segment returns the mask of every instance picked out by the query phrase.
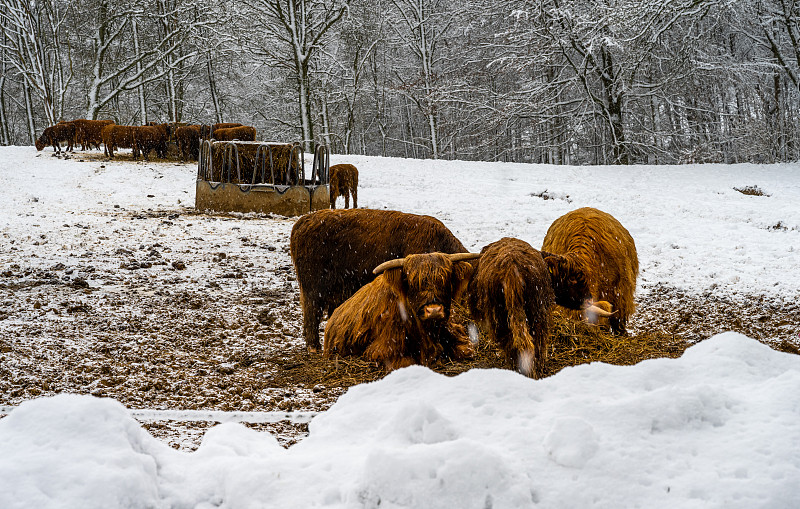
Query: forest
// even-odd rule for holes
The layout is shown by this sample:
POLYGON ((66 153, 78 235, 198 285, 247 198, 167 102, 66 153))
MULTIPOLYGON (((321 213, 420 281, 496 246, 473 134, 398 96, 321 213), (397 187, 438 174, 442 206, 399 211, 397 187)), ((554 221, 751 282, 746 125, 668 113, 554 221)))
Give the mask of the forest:
POLYGON ((4 0, 0 15, 0 145, 31 145, 45 126, 74 118, 111 119, 120 124, 143 124, 150 121, 197 123, 236 121, 257 127, 261 140, 326 143, 334 153, 437 159, 527 162, 571 165, 770 162, 795 161, 800 153, 800 2, 783 0, 449 0, 217 0, 4 0))

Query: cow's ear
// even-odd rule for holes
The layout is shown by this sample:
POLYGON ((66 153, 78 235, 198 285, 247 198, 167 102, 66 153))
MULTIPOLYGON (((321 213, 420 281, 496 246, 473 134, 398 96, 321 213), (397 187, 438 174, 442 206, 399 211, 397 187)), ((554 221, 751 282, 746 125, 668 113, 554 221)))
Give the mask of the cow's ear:
POLYGON ((458 301, 466 289, 479 262, 479 259, 470 261, 462 261, 454 264, 452 277, 454 290, 453 299, 458 301))
POLYGON ((565 257, 559 255, 547 253, 547 256, 543 257, 552 278, 557 278, 561 275, 568 271, 569 267, 568 268, 569 262, 565 257))
POLYGON ((403 288, 404 284, 404 280, 402 267, 398 267, 396 268, 388 269, 382 273, 385 280, 394 293, 398 295, 405 293, 403 288))

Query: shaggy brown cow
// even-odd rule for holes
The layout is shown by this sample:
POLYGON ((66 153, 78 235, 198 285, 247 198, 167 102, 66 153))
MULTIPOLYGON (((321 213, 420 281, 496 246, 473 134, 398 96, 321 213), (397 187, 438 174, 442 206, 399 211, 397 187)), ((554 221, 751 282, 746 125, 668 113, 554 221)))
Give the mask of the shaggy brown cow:
POLYGON ((238 126, 234 127, 215 129, 213 132, 214 139, 221 141, 231 141, 235 140, 246 141, 256 141, 256 128, 249 126, 238 126))
POLYGON ((327 358, 336 355, 362 355, 368 360, 380 363, 390 370, 414 364, 430 365, 440 357, 459 359, 471 357, 472 349, 468 338, 462 327, 455 327, 449 322, 451 302, 459 297, 468 282, 473 267, 464 260, 478 258, 480 254, 468 253, 449 254, 437 253, 407 255, 404 259, 391 260, 376 268, 377 278, 360 289, 333 312, 325 327, 324 353, 327 358))
POLYGON ((216 138, 214 134, 217 129, 221 129, 241 126, 244 124, 238 123, 232 123, 218 123, 211 125, 205 124, 201 126, 201 138, 205 140, 212 138, 216 138))
POLYGON ((181 155, 181 161, 191 160, 195 160, 199 157, 199 152, 201 132, 201 125, 189 125, 176 128, 175 135, 177 145, 181 155))
POLYGON ((167 123, 154 125, 136 126, 133 129, 134 140, 133 147, 133 159, 138 158, 140 151, 147 161, 148 160, 150 151, 155 151, 157 157, 162 158, 166 157, 167 149, 167 145, 172 127, 167 123))
POLYGON ((81 150, 89 150, 93 144, 98 151, 102 142, 103 144, 102 133, 102 129, 109 125, 114 124, 114 120, 99 120, 77 119, 71 122, 76 126, 75 142, 81 144, 81 150))
MULTIPOLYGON (((634 311, 634 295, 639 266, 634 240, 621 223, 609 214, 594 208, 585 207, 568 213, 554 221, 548 230, 543 242, 542 251, 561 254, 571 263, 581 268, 586 275, 593 301, 600 307, 608 303, 614 315, 609 317, 610 326, 614 332, 624 334, 628 320, 634 311)), ((597 320, 594 313, 583 312, 582 317, 591 321, 597 320)), ((553 275, 555 280, 558 276, 557 268, 553 275)), ((578 319, 577 313, 571 313, 578 319)))
POLYGON ((61 122, 55 125, 45 128, 41 136, 34 142, 38 152, 49 145, 52 145, 55 153, 61 152, 61 148, 60 143, 63 142, 67 143, 66 151, 72 151, 75 134, 75 125, 70 122, 61 122))
POLYGON ((435 252, 458 253, 467 251, 461 243, 439 220, 432 217, 392 211, 360 209, 335 210, 327 209, 304 215, 295 224, 291 232, 290 249, 300 289, 300 299, 304 317, 304 335, 308 350, 319 351, 319 324, 324 312, 330 316, 337 307, 350 297, 361 287, 374 279, 373 268, 387 260, 401 258, 411 254, 435 252))
POLYGON ((339 196, 343 196, 345 201, 345 208, 349 208, 349 198, 351 194, 353 198, 353 208, 357 208, 357 200, 358 170, 353 164, 338 164, 330 167, 329 172, 330 177, 329 181, 330 193, 330 205, 332 209, 336 209, 336 201, 339 196))
POLYGON ((507 237, 483 247, 468 289, 468 302, 472 317, 505 352, 508 360, 513 368, 528 376, 539 378, 543 376, 549 334, 551 326, 551 306, 557 302, 573 309, 581 309, 591 296, 584 274, 577 270, 570 274, 571 285, 558 293, 554 293, 549 266, 567 264, 563 257, 547 253, 541 253, 522 240, 507 237))
POLYGON ((114 150, 118 148, 133 148, 134 142, 134 134, 135 126, 124 126, 112 124, 103 128, 101 132, 102 137, 105 148, 104 149, 105 154, 110 158, 114 158, 114 150))

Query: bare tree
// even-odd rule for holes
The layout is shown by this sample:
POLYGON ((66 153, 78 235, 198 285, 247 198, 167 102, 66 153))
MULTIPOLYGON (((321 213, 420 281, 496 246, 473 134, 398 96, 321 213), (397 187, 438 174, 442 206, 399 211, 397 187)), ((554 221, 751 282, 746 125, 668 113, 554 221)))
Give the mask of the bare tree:
POLYGON ((123 93, 164 77, 184 62, 196 58, 198 53, 194 51, 176 58, 167 59, 190 35, 191 30, 196 28, 193 17, 195 11, 192 6, 179 6, 166 12, 154 12, 134 3, 123 0, 95 0, 90 4, 91 38, 92 42, 91 77, 88 93, 87 117, 94 119, 105 105, 116 99, 123 93), (166 17, 174 17, 184 22, 170 28, 146 48, 141 48, 138 56, 124 49, 125 37, 133 32, 128 29, 134 18, 159 23, 166 17), (116 52, 116 58, 111 58, 112 52, 116 52))
POLYGON ((312 63, 323 46, 329 30, 341 20, 347 10, 347 0, 245 0, 245 4, 250 8, 245 14, 253 25, 254 31, 250 33, 246 43, 256 56, 267 59, 266 64, 289 72, 289 78, 294 82, 299 114, 298 118, 305 149, 310 150, 314 138, 312 104, 312 84, 311 77, 312 63))
POLYGON ((47 122, 53 124, 64 115, 64 98, 72 78, 72 71, 70 49, 63 36, 63 25, 68 15, 69 7, 63 9, 59 2, 52 0, 34 2, 29 0, 4 0, 4 9, 0 10, 0 44, 3 50, 4 61, 11 65, 24 80, 28 92, 32 91, 41 103, 47 122))

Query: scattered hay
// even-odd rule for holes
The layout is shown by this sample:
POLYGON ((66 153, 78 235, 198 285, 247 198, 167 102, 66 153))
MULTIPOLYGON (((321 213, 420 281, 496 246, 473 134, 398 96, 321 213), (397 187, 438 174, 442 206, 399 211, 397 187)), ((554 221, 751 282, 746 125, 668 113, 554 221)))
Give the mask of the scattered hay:
POLYGON ((756 185, 753 186, 735 187, 733 189, 743 194, 751 196, 764 196, 768 197, 771 196, 761 189, 756 185))
POLYGON ((112 160, 101 151, 77 152, 71 157, 80 161, 119 162, 158 163, 180 163, 176 158, 169 158, 170 150, 168 146, 168 158, 163 158, 157 157, 154 150, 150 152, 149 161, 140 155, 138 159, 134 159, 131 150, 117 149, 112 160))
POLYGON ((556 313, 554 317, 554 325, 549 344, 546 371, 548 375, 554 374, 566 367, 592 362, 602 362, 617 365, 633 365, 647 359, 664 357, 669 358, 678 358, 693 343, 681 337, 669 334, 647 332, 639 334, 623 336, 615 335, 598 326, 570 320, 556 313))
MULTIPOLYGON (((556 313, 554 319, 548 350, 547 364, 545 370, 547 377, 566 367, 593 362, 602 362, 618 365, 632 365, 647 359, 663 357, 675 358, 680 356, 692 343, 681 337, 660 333, 646 333, 627 336, 616 336, 597 326, 572 321, 556 313)), ((281 367, 269 384, 281 387, 299 386, 309 388, 323 386, 327 389, 339 388, 344 389, 357 384, 375 381, 385 376, 386 372, 380 365, 355 357, 327 359, 320 354, 309 354, 303 350, 296 350, 275 364, 281 367)), ((482 334, 473 359, 466 361, 450 361, 437 363, 431 369, 449 376, 453 376, 472 369, 509 369, 504 352, 482 334)), ((457 306, 453 309, 458 321, 465 320, 465 310, 457 306)))

